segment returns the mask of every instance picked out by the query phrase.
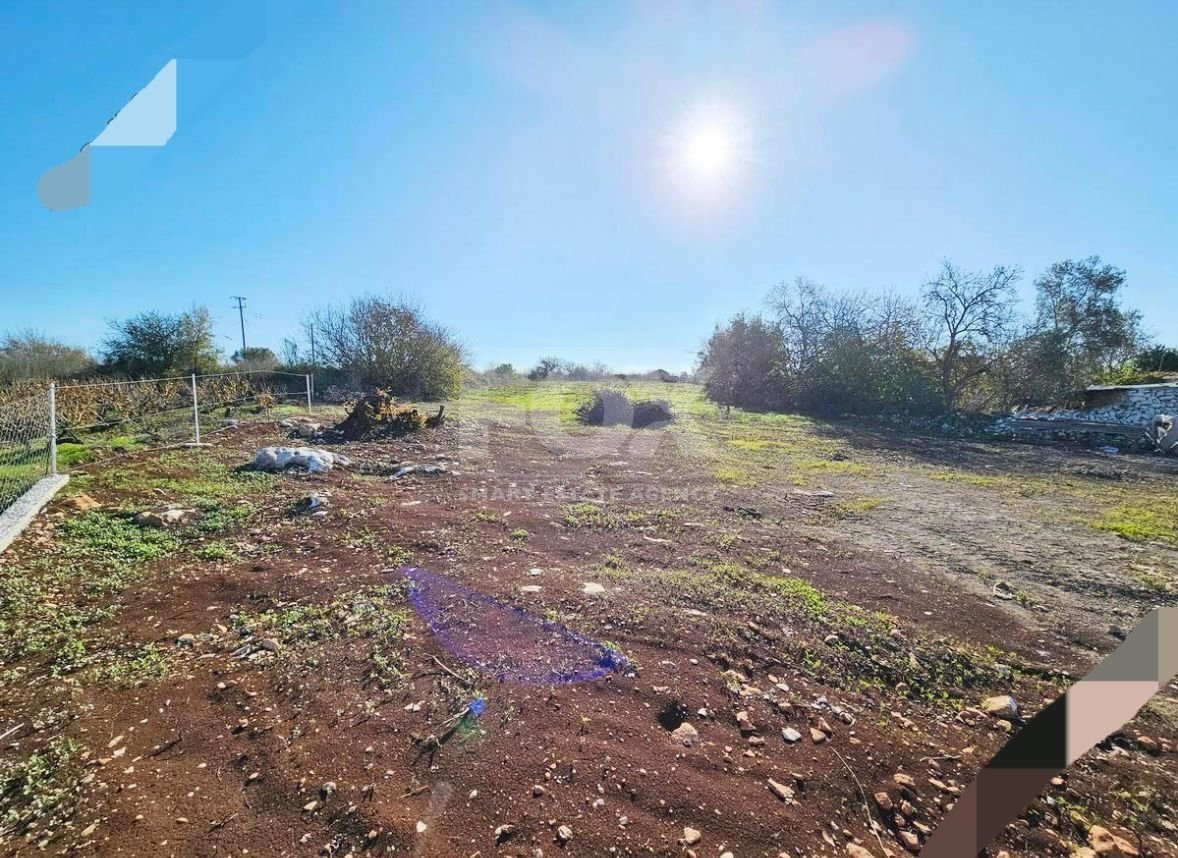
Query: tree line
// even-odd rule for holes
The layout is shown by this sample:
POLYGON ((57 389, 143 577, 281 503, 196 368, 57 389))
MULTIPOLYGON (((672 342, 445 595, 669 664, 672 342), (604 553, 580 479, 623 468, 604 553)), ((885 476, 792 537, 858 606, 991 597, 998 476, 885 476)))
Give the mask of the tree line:
MULTIPOLYGON (((695 374, 655 371, 629 376, 667 382, 701 379, 707 396, 720 405, 821 414, 938 413, 957 410, 992 411, 1023 403, 1062 402, 1093 381, 1121 383, 1150 380, 1178 369, 1178 349, 1147 343, 1139 313, 1121 304, 1126 272, 1092 257, 1055 263, 1033 281, 1035 299, 1031 313, 1020 312, 1016 289, 1024 273, 1013 265, 971 272, 946 261, 913 301, 893 294, 833 290, 801 277, 772 289, 764 313, 740 313, 718 326, 703 346, 695 374)), ((467 350, 454 332, 428 318, 422 307, 404 299, 367 295, 317 310, 303 319, 300 336, 284 339, 280 356, 267 347, 244 348, 223 359, 207 308, 199 306, 174 314, 151 311, 111 322, 97 355, 33 332, 9 332, 0 338, 0 385, 27 378, 153 378, 230 370, 279 370, 314 374, 316 390, 338 385, 350 390, 380 386, 409 399, 453 398, 465 378, 492 384, 550 380, 610 380, 621 377, 602 363, 584 364, 547 356, 523 372, 503 363, 477 375, 466 366, 467 350)))
POLYGON ((303 333, 315 336, 315 354, 294 339, 285 340, 282 358, 266 347, 248 347, 234 352, 226 363, 217 345, 211 315, 202 305, 174 314, 150 311, 110 322, 97 356, 32 331, 10 332, 0 338, 0 384, 32 378, 72 379, 93 376, 134 379, 234 371, 286 371, 315 374, 317 386, 339 384, 354 389, 381 386, 410 399, 444 399, 458 393, 466 356, 464 345, 451 330, 427 318, 422 308, 407 300, 368 295, 315 311, 303 321, 303 333))
POLYGON ((1155 379, 1158 373, 1178 371, 1178 349, 1148 344, 1139 313, 1121 304, 1126 272, 1095 257, 1057 262, 1034 280, 1034 311, 1026 316, 1019 311, 1016 288, 1024 273, 1016 266, 997 266, 987 271, 968 271, 947 261, 923 286, 916 301, 889 294, 833 290, 802 277, 774 288, 767 297, 765 313, 740 313, 717 327, 700 352, 699 372, 708 398, 725 406, 822 414, 937 413, 962 410, 991 411, 1022 404, 1066 401, 1092 382, 1123 383, 1155 379))

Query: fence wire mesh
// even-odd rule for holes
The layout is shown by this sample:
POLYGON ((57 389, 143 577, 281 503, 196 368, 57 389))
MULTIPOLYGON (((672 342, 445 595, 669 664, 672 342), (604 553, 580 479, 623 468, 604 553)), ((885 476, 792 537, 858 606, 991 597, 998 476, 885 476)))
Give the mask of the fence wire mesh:
POLYGON ((50 472, 50 449, 49 436, 50 416, 49 395, 47 390, 40 393, 0 403, 0 513, 7 509, 40 479, 50 472))
MULTIPOLYGON (((58 383, 56 387, 56 418, 58 451, 65 456, 61 470, 68 470, 69 461, 100 461, 109 454, 185 442, 248 421, 273 419, 307 409, 309 381, 305 375, 275 371, 248 371, 130 380, 101 380, 58 383)), ((0 389, 0 512, 9 507, 51 469, 49 380, 20 381, 0 389)))

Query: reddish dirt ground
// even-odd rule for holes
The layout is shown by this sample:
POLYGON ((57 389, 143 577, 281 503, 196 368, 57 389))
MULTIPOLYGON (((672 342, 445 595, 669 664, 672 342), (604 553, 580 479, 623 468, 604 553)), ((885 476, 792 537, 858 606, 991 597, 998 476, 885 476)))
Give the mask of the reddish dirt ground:
MULTIPOLYGON (((873 542, 838 537, 838 526, 804 527, 797 523, 822 510, 821 496, 723 486, 670 449, 635 467, 618 458, 590 464, 508 425, 493 429, 489 459, 468 456, 457 428, 450 426, 409 438, 338 446, 358 464, 320 476, 284 474, 267 491, 254 515, 221 537, 244 548, 230 560, 198 560, 189 555, 152 561, 143 577, 122 593, 117 613, 87 633, 112 648, 154 643, 173 660, 168 675, 127 685, 41 676, 4 688, 0 702, 9 755, 23 754, 59 732, 87 748, 73 810, 50 834, 8 835, 6 852, 151 856, 409 854, 419 856, 565 855, 834 856, 856 841, 875 856, 906 854, 897 833, 934 829, 957 793, 1007 737, 1003 723, 957 717, 986 695, 1012 692, 1031 715, 1091 664, 1090 654, 909 556, 880 532, 873 542), (405 561, 622 649, 634 669, 590 682, 551 686, 496 681, 468 670, 405 603, 399 565, 405 561), (398 653, 405 678, 387 689, 372 680, 373 641, 366 635, 326 634, 310 642, 276 634, 278 650, 233 655, 248 638, 232 615, 327 603, 392 584, 387 607, 409 617, 398 653), (761 598, 766 576, 809 582, 831 603, 888 612, 880 630, 823 619, 779 596, 761 598), (608 527, 568 525, 564 508, 582 496, 607 497, 608 527), (447 474, 388 477, 394 461, 442 463, 447 474), (312 490, 328 498, 324 516, 292 515, 289 506, 312 490), (882 789, 912 805, 901 826, 871 798, 882 789), (698 730, 699 743, 686 748, 669 731, 685 719, 698 730), (478 720, 452 718, 476 695, 487 704, 478 720), (688 500, 646 499, 650 486, 674 486, 688 500), (38 712, 67 712, 61 723, 38 729, 38 712), (895 786, 897 772, 916 779, 911 795, 895 786), (770 791, 770 778, 794 792, 789 802, 770 791), (1003 653, 987 662, 981 648, 1000 641, 1003 653), (786 726, 803 733, 796 745, 782 739, 786 726), (582 593, 585 581, 603 585, 600 596, 582 593), (699 831, 699 842, 685 843, 685 826, 699 831), (754 731, 742 730, 737 713, 746 712, 754 731), (732 578, 727 563, 753 576, 732 578), (829 728, 818 744, 809 730, 829 728)), ((1069 771, 994 847, 1015 856, 1066 855, 1088 821, 1123 831, 1146 856, 1178 856, 1170 809, 1178 779, 1175 757, 1144 754, 1135 735, 1170 736, 1174 723, 1153 709, 1069 771)), ((233 428, 209 448, 184 453, 236 466, 283 435, 270 424, 233 428)), ((4 562, 26 562, 42 550, 61 521, 79 514, 61 497, 18 541, 4 562)), ((82 484, 103 506, 145 502, 144 492, 82 484)), ((150 473, 154 454, 144 452, 93 468, 150 473)), ((145 498, 156 504, 178 499, 163 488, 145 498)))

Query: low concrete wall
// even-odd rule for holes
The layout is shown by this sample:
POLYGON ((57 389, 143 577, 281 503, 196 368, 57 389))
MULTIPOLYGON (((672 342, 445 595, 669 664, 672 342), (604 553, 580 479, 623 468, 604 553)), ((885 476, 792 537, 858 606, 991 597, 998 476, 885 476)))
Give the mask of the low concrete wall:
POLYGON ((0 553, 2 553, 43 507, 70 478, 66 475, 58 475, 42 478, 14 503, 0 514, 0 553))

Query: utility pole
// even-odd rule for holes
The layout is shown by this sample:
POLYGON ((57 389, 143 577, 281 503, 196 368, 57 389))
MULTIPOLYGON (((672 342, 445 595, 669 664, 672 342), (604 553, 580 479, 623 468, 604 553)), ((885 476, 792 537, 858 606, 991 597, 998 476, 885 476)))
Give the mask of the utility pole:
POLYGON ((246 347, 245 329, 244 320, 244 304, 247 299, 243 296, 231 296, 231 298, 237 302, 237 308, 239 312, 239 317, 241 329, 242 343, 242 348, 243 358, 246 347))

